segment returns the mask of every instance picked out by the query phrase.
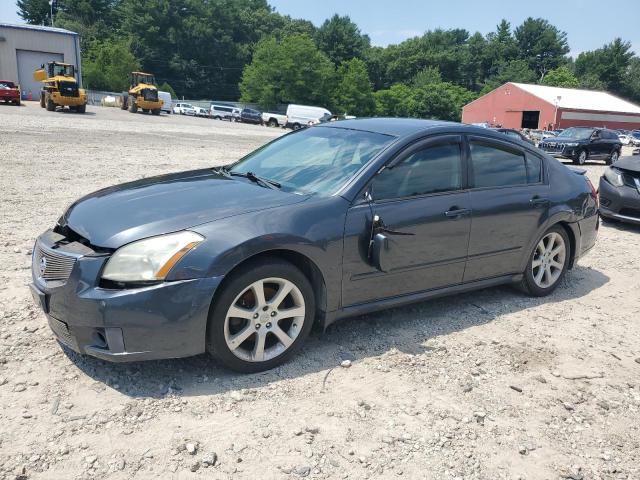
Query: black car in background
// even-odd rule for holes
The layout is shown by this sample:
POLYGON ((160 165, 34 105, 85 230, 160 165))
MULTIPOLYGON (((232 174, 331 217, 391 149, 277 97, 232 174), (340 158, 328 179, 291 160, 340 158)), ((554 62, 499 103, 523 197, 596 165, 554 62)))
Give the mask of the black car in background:
POLYGON ((600 213, 602 217, 640 225, 640 158, 634 157, 622 158, 612 166, 608 167, 601 178, 599 184, 600 206, 600 213))
POLYGON ((517 130, 505 128, 496 128, 492 130, 502 133, 512 138, 518 139, 524 142, 534 145, 535 143, 530 139, 517 130))
POLYGON ((612 130, 602 128, 584 127, 571 127, 561 132, 557 137, 546 139, 539 143, 538 147, 544 151, 556 157, 570 159, 576 164, 583 165, 588 160, 604 160, 609 165, 616 162, 620 156, 622 145, 617 133, 612 130))
POLYGON ((240 117, 240 121, 244 123, 262 124, 262 116, 261 112, 254 109, 249 108, 245 108, 241 110, 240 117))
POLYGON ((285 361, 303 344, 315 322, 324 328, 337 319, 486 287, 514 283, 535 297, 551 294, 567 272, 595 244, 598 228, 597 193, 582 172, 576 173, 534 147, 487 129, 439 121, 379 118, 324 123, 284 135, 225 168, 210 168, 147 178, 98 191, 74 202, 53 227, 38 237, 32 257, 32 293, 60 342, 79 352, 114 362, 190 356, 208 351, 228 367, 245 372, 263 371, 285 361))

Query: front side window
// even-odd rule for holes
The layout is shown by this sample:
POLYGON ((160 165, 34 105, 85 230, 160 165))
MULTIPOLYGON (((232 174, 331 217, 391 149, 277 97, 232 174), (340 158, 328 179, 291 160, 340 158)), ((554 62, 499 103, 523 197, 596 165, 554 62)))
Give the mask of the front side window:
POLYGON ((377 155, 385 146, 394 141, 396 137, 377 133, 339 128, 328 128, 316 127, 301 130, 284 136, 255 151, 232 166, 230 171, 241 173, 251 172, 256 175, 280 183, 283 190, 299 193, 315 193, 325 195, 331 195, 340 189, 357 172, 377 155))
POLYGON ((374 200, 384 200, 409 197, 458 190, 462 187, 462 168, 460 144, 456 142, 430 146, 413 153, 393 167, 385 169, 373 179, 372 193, 374 200))
POLYGON ((527 184, 527 173, 524 154, 511 149, 503 148, 499 146, 478 141, 471 141, 470 145, 473 175, 473 184, 476 188, 499 187, 527 184))

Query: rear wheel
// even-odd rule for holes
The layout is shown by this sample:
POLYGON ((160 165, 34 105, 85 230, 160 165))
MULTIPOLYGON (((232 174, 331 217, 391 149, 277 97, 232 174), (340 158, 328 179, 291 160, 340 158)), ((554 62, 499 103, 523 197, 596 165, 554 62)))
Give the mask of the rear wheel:
POLYGON ((20 106, 21 104, 21 99, 19 98, 17 99, 16 99, 14 103, 15 103, 16 106, 20 106))
POLYGON ((544 296, 548 295, 554 291, 566 273, 568 267, 570 256, 570 244, 565 230, 560 226, 555 226, 545 232, 539 240, 530 256, 524 275, 522 282, 522 286, 531 296, 544 296))
POLYGON ((55 111, 56 107, 55 103, 52 100, 49 96, 47 96, 46 101, 46 109, 49 111, 55 111))
POLYGON ((152 114, 157 116, 161 114, 161 109, 152 109, 151 112, 152 114))
POLYGON ((138 109, 138 107, 136 103, 136 99, 134 98, 130 98, 128 104, 129 102, 129 111, 132 113, 137 113, 138 109))
POLYGON ((78 106, 76 112, 84 114, 86 111, 86 104, 83 104, 78 106))
POLYGON ((606 163, 608 164, 606 165, 610 165, 618 161, 620 154, 618 150, 614 150, 607 159, 606 163))
POLYGON ((580 150, 578 154, 574 160, 574 164, 575 163, 579 165, 583 165, 585 164, 588 157, 587 151, 585 150, 580 150))
POLYGON ((230 369, 246 373, 257 372, 272 368, 284 362, 300 347, 310 332, 315 314, 315 301, 311 284, 302 272, 290 263, 277 259, 268 259, 248 265, 235 273, 216 299, 210 313, 207 334, 210 353, 230 369))
POLYGON ((272 118, 272 119, 269 120, 268 125, 270 127, 277 127, 278 125, 278 124, 277 120, 272 118))

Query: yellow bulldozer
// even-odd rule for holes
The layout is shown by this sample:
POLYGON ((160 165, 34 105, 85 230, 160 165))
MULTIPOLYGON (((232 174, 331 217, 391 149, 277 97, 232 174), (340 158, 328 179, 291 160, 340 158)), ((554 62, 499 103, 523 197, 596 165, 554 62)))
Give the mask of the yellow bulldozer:
POLYGON ((40 93, 40 106, 50 111, 55 111, 57 107, 69 107, 70 110, 85 114, 87 101, 87 96, 84 89, 79 88, 78 82, 75 76, 75 69, 73 65, 59 62, 52 61, 42 65, 40 69, 36 70, 33 75, 34 80, 45 83, 40 93))
POLYGON ((121 108, 124 110, 128 109, 130 112, 135 113, 140 110, 145 113, 151 112, 154 115, 160 115, 163 102, 158 96, 158 91, 154 75, 142 72, 132 72, 130 82, 130 87, 128 92, 124 93, 121 108))

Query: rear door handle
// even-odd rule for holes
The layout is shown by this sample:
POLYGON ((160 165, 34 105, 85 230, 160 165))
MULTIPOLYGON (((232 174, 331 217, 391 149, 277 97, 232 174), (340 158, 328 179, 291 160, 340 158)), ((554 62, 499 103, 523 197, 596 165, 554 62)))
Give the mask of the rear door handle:
POLYGON ((452 207, 451 209, 445 212, 445 216, 449 218, 455 218, 466 215, 470 214, 470 210, 468 209, 463 209, 455 207, 452 207))

